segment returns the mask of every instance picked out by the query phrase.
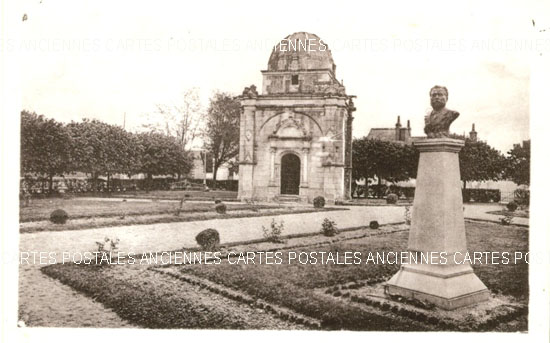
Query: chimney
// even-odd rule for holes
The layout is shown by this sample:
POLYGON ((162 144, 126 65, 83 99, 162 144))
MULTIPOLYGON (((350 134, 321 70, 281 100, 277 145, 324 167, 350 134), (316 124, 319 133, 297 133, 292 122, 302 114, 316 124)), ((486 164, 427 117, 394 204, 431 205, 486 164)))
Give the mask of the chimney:
POLYGON ((401 135, 400 133, 401 129, 400 116, 398 116, 397 119, 397 123, 395 125, 395 139, 396 141, 400 141, 401 139, 401 135))
POLYGON ((469 134, 469 136, 470 140, 475 141, 477 141, 477 132, 475 130, 475 123, 473 123, 472 126, 472 130, 469 134))

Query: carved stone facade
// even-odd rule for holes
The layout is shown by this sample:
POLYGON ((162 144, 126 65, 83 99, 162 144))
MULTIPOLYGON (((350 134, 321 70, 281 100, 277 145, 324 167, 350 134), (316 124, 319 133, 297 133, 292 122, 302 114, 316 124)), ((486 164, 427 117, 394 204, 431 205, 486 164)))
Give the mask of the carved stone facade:
MULTIPOLYGON (((335 66, 328 46, 325 51, 281 51, 275 46, 268 64, 268 70, 263 71, 263 91, 261 95, 257 93, 254 86, 247 87, 240 98, 242 108, 240 122, 239 199, 275 200, 281 197, 291 197, 304 201, 311 201, 315 196, 322 195, 329 201, 341 200, 350 198, 351 180, 351 147, 353 112, 355 108, 351 96, 345 95, 345 89, 335 76, 335 66)), ((321 40, 313 34, 299 32, 287 37, 286 40, 314 39, 321 40)))

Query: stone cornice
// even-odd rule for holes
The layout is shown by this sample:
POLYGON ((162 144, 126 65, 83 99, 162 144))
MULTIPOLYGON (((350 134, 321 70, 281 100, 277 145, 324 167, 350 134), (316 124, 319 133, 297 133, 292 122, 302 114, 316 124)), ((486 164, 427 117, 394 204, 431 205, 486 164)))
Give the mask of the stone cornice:
POLYGON ((413 142, 413 146, 417 148, 421 152, 449 152, 458 153, 464 146, 464 141, 455 139, 447 138, 428 138, 420 140, 413 142))

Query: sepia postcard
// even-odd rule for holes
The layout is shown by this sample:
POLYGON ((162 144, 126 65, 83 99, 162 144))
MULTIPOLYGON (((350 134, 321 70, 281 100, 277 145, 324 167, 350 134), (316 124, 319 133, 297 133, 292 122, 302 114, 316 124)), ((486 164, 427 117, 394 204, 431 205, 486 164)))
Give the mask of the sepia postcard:
POLYGON ((22 0, 2 2, 1 62, 2 72, 2 337, 7 342, 241 340, 396 340, 542 342, 550 340, 550 238, 545 200, 548 193, 547 160, 550 33, 549 4, 541 2, 349 2, 279 1, 268 3, 237 1, 174 2, 22 0))

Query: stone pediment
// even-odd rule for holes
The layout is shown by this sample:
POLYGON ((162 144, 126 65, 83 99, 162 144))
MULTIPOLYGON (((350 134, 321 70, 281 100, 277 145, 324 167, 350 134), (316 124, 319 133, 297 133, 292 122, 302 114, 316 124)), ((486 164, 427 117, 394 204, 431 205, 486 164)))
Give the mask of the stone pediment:
POLYGON ((290 139, 307 140, 311 140, 311 135, 307 131, 301 120, 297 119, 293 115, 289 115, 288 117, 277 124, 273 132, 269 137, 271 139, 290 139))

